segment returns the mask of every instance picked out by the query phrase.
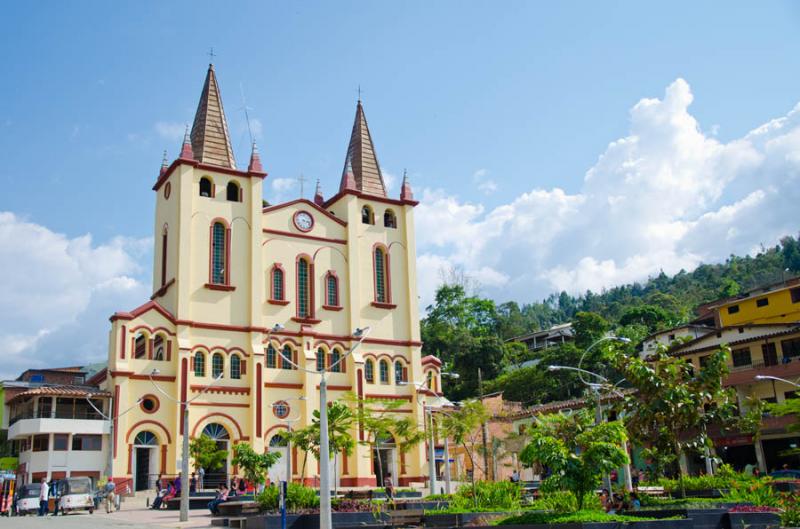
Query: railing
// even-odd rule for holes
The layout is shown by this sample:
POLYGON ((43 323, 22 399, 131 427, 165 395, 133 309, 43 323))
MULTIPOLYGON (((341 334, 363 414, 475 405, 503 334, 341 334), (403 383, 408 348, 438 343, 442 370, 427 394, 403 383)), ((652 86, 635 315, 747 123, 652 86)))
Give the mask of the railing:
POLYGON ((92 410, 71 412, 73 411, 56 410, 55 414, 48 413, 41 415, 32 411, 28 411, 17 414, 9 419, 9 426, 20 420, 33 419, 49 419, 53 418, 57 419, 86 420, 104 420, 103 417, 92 410))
POLYGON ((737 372, 757 369, 761 369, 767 367, 771 367, 779 365, 787 365, 797 362, 796 358, 790 357, 784 357, 775 361, 766 362, 762 361, 754 362, 738 366, 733 366, 730 371, 733 372, 737 372))

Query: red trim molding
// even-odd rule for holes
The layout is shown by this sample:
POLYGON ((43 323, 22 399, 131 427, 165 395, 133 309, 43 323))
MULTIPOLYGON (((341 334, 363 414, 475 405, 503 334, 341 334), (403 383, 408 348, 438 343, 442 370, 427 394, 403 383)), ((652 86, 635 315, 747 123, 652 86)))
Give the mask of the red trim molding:
POLYGON ((413 200, 400 200, 370 195, 356 190, 346 189, 341 191, 332 197, 323 204, 323 207, 327 208, 346 195, 353 195, 363 199, 383 203, 395 205, 407 205, 416 206, 420 202, 413 200))
POLYGON ((295 316, 291 318, 291 320, 302 324, 313 325, 318 324, 322 321, 320 319, 308 318, 303 318, 295 316))
POLYGON ((331 311, 339 311, 343 310, 343 307, 341 306, 332 306, 323 304, 322 307, 323 309, 331 311))
POLYGON ((346 245, 347 241, 343 239, 330 238, 321 236, 310 235, 306 233, 296 233, 272 229, 262 229, 263 233, 282 236, 304 239, 346 245))
POLYGON ((129 428, 126 435, 125 439, 126 443, 130 443, 131 434, 135 431, 135 429, 144 424, 151 424, 156 426, 162 430, 167 440, 167 444, 171 444, 172 442, 171 436, 168 429, 160 422, 155 420, 150 419, 146 419, 136 423, 129 428))
POLYGON ((373 301, 371 305, 376 308, 387 309, 394 309, 398 306, 396 304, 373 301))
POLYGON ((187 165, 195 167, 202 170, 236 176, 244 178, 259 178, 263 180, 267 176, 267 172, 249 171, 243 171, 206 164, 193 160, 179 158, 174 160, 168 169, 161 175, 153 186, 152 190, 158 191, 163 184, 167 181, 172 173, 181 165, 187 165))
POLYGON ((250 395, 250 387, 239 387, 217 386, 191 385, 190 387, 191 391, 195 392, 204 390, 208 393, 217 394, 227 394, 250 395))
POLYGON ((268 299, 267 301, 269 304, 276 305, 284 306, 289 304, 291 302, 288 300, 284 300, 268 299))
POLYGON ((142 400, 139 405, 140 405, 141 410, 145 413, 149 414, 153 414, 157 412, 160 407, 160 401, 155 395, 151 394, 147 394, 142 396, 142 400), (150 399, 154 401, 155 405, 154 410, 147 410, 144 406, 144 399, 150 399))
POLYGON ((235 291, 237 287, 230 285, 226 285, 207 283, 203 286, 207 289, 221 291, 235 291))
POLYGON ((244 437, 242 429, 238 423, 234 418, 229 415, 219 412, 214 412, 209 414, 208 414, 201 418, 195 423, 191 436, 196 438, 197 429, 206 419, 217 416, 226 418, 236 427, 238 435, 238 440, 246 440, 250 437, 244 437))
POLYGON ((366 394, 365 397, 368 398, 384 400, 406 400, 410 402, 413 400, 411 396, 405 395, 393 395, 371 394, 366 394))
POLYGON ((306 199, 300 198, 292 201, 267 207, 262 209, 263 214, 288 207, 293 205, 302 203, 321 213, 335 222, 343 226, 347 226, 347 222, 344 221, 333 215, 323 208, 313 202, 306 199))
POLYGON ((266 382, 264 385, 265 388, 289 389, 303 389, 304 385, 303 384, 289 383, 266 382))

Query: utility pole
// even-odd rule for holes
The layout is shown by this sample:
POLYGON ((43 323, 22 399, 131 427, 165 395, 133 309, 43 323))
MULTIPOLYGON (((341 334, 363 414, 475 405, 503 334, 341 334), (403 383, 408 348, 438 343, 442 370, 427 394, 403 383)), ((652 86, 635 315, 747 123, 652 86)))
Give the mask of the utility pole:
MULTIPOLYGON (((489 457, 487 445, 488 445, 488 435, 487 422, 482 423, 482 438, 483 450, 484 470, 485 478, 489 481, 489 457)), ((478 369, 479 398, 483 406, 483 397, 482 374, 481 369, 479 367, 478 369)), ((491 480, 494 480, 494 476, 492 476, 491 480)))

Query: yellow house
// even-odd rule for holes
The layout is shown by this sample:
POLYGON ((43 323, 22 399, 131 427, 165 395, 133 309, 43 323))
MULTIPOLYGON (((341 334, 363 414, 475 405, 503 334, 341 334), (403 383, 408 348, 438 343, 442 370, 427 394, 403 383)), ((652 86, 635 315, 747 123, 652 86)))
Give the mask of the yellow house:
MULTIPOLYGON (((353 329, 370 327, 369 336, 329 379, 329 400, 343 399, 346 393, 408 401, 396 413, 408 414, 423 425, 423 401, 438 398, 441 362, 432 357, 421 358, 416 278, 413 195, 405 177, 399 198, 388 197, 360 99, 337 193, 325 200, 318 185, 313 201, 301 199, 266 207, 262 206, 262 184, 267 177, 254 144, 247 168, 239 168, 235 163, 214 68, 210 65, 190 135, 185 137, 180 156, 170 164, 164 163, 154 186, 155 198, 153 293, 149 301, 128 312, 116 312, 111 318, 106 386, 113 396, 114 415, 134 407, 115 421, 113 432, 113 476, 132 479, 135 490, 149 488, 158 474, 175 475, 179 469, 181 437, 207 435, 226 447, 248 441, 257 451, 287 449, 277 447, 280 432, 309 424, 319 404, 319 375, 295 369, 292 363, 314 370, 328 368, 356 344, 353 329), (189 430, 182 432, 182 403, 196 397, 189 409, 189 430), (432 389, 418 389, 413 383, 427 380, 432 389)), ((426 460, 424 445, 402 454, 388 438, 380 460, 398 485, 424 481, 426 460)), ((340 487, 375 485, 375 457, 367 446, 358 445, 353 456, 338 456, 335 471, 340 487)), ((319 468, 312 455, 292 450, 292 479, 315 484, 319 468)), ((206 475, 206 486, 236 472, 229 460, 224 469, 206 475)), ((283 478, 285 462, 274 466, 272 479, 283 478)), ((363 441, 363 433, 354 428, 353 437, 363 441)))
POLYGON ((744 297, 736 299, 728 299, 715 306, 718 316, 718 325, 722 327, 739 325, 747 323, 783 323, 800 321, 800 287, 795 280, 782 284, 776 288, 770 287, 750 292, 744 297))

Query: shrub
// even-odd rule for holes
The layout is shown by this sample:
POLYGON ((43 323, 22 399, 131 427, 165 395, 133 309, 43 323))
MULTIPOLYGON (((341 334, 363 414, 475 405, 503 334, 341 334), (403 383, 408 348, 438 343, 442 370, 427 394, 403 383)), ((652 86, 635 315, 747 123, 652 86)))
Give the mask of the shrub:
POLYGON ((529 512, 521 515, 510 517, 500 521, 497 525, 526 525, 541 524, 574 523, 609 522, 629 522, 653 520, 656 518, 612 514, 608 514, 598 510, 582 510, 568 514, 537 512, 529 512))
MULTIPOLYGON (((294 511, 317 508, 319 505, 319 500, 315 489, 297 484, 289 482, 287 494, 287 511, 294 511)), ((259 505, 262 510, 273 511, 279 509, 280 495, 279 487, 271 486, 266 488, 257 498, 259 505)))
POLYGON ((472 485, 462 485, 450 501, 450 508, 456 510, 476 511, 499 510, 512 510, 519 509, 521 500, 521 489, 518 483, 507 481, 498 482, 484 481, 474 483, 474 495, 472 485))

